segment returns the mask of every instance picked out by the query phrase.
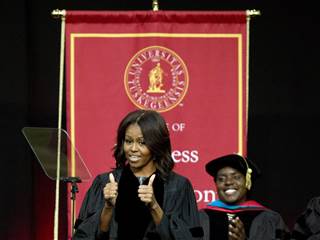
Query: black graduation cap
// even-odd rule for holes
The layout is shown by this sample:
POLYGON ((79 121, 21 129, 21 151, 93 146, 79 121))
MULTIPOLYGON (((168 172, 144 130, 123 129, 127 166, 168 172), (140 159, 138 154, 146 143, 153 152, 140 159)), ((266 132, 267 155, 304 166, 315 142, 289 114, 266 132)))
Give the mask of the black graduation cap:
POLYGON ((249 190, 250 190, 251 186, 251 179, 254 179, 260 175, 260 171, 258 167, 250 160, 243 156, 239 154, 233 153, 234 154, 230 154, 219 157, 212 160, 206 164, 205 168, 208 174, 216 178, 217 173, 220 169, 224 167, 229 166, 240 171, 245 177, 246 175, 246 185, 249 190))

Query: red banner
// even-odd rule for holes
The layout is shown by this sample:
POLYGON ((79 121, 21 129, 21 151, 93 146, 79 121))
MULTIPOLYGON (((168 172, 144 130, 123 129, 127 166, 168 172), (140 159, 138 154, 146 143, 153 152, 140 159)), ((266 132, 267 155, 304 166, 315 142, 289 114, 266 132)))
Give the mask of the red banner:
MULTIPOLYGON (((200 12, 146 11, 122 12, 68 11, 66 19, 67 111, 67 128, 72 140, 93 176, 109 170, 116 165, 112 155, 112 148, 115 144, 116 132, 119 122, 128 112, 137 108, 153 109, 162 113, 170 130, 173 147, 172 155, 176 164, 175 170, 189 178, 193 184, 200 209, 217 197, 212 179, 205 172, 204 165, 213 158, 225 154, 235 152, 246 154, 247 124, 247 18, 245 11, 217 12, 200 12)), ((76 216, 81 205, 83 197, 91 183, 91 180, 80 184, 76 207, 76 216)), ((73 174, 77 174, 75 169, 73 174)))

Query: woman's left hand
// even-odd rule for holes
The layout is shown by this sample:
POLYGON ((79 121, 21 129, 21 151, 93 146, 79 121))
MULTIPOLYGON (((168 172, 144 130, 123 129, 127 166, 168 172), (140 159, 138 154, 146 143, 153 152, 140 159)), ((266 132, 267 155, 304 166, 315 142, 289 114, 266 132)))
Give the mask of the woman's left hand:
POLYGON ((154 195, 153 187, 152 185, 156 175, 154 173, 150 178, 148 184, 149 185, 140 185, 138 189, 138 197, 139 197, 141 201, 146 203, 146 205, 150 206, 152 209, 156 204, 157 206, 157 202, 156 199, 154 195))

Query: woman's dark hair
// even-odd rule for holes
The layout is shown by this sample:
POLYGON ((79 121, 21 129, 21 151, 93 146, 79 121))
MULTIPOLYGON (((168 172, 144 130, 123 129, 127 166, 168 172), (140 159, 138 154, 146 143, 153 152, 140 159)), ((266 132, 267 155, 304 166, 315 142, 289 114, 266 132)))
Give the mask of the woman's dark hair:
POLYGON ((132 124, 138 124, 141 129, 145 143, 151 153, 153 159, 156 164, 156 167, 160 173, 161 178, 166 179, 169 173, 174 167, 174 162, 171 156, 171 143, 168 129, 165 121, 161 115, 157 112, 152 110, 136 110, 126 115, 124 119, 120 123, 117 132, 117 142, 114 148, 113 156, 115 157, 116 161, 116 168, 123 168, 125 165, 127 160, 123 149, 123 145, 127 128, 132 124))

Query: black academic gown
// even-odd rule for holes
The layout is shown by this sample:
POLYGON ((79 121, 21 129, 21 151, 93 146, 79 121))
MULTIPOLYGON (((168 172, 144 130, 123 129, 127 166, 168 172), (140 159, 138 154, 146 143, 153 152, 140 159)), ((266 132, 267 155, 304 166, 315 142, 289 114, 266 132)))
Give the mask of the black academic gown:
POLYGON ((315 197, 311 199, 310 199, 305 210, 298 218, 294 226, 294 228, 292 234, 292 239, 297 240, 320 240, 320 197, 315 197))
MULTIPOLYGON (((162 207, 164 214, 161 222, 157 227, 152 220, 147 228, 143 238, 143 240, 171 240, 175 239, 186 240, 198 240, 202 239, 203 232, 200 226, 198 211, 193 189, 190 181, 186 178, 171 171, 167 180, 164 184, 163 203, 162 207)), ((78 218, 75 225, 76 230, 72 240, 96 240, 100 239, 117 240, 117 234, 118 224, 115 219, 115 211, 114 209, 108 233, 104 233, 99 230, 100 215, 104 205, 103 189, 108 181, 109 183, 109 173, 104 173, 96 177, 91 186, 87 192, 82 204, 78 218)), ((118 183, 123 170, 116 170, 112 172, 118 183)))
MULTIPOLYGON (((289 231, 285 223, 280 215, 276 212, 269 209, 260 209, 256 211, 249 209, 251 210, 238 212, 236 214, 241 220, 244 224, 247 238, 247 240, 273 240, 280 239, 278 240, 290 239, 289 231)), ((208 208, 200 210, 200 214, 201 224, 203 228, 204 232, 204 236, 203 240, 228 240, 228 219, 227 212, 223 211, 213 210, 208 208)))

